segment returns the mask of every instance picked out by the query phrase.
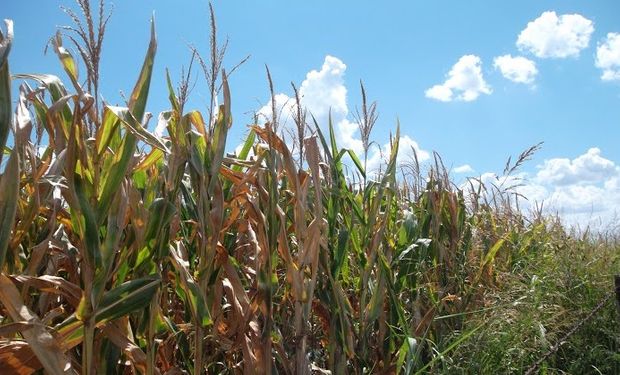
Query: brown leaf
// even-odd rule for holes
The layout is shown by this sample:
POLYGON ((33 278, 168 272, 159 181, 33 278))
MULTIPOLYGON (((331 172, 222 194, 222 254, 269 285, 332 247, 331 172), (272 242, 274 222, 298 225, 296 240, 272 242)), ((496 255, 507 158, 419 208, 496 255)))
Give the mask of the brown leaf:
MULTIPOLYGON (((105 325, 102 330, 111 342, 118 347, 124 352, 135 367, 142 373, 146 373, 147 359, 146 354, 131 340, 127 337, 127 329, 125 329, 117 322, 112 322, 105 325)), ((156 374, 160 373, 158 369, 154 369, 156 374)))
POLYGON ((30 375, 42 367, 42 365, 32 351, 27 343, 23 341, 11 340, 13 341, 8 341, 0 342, 0 373, 8 375, 30 375))
POLYGON ((80 287, 60 277, 47 275, 43 275, 38 277, 21 275, 17 276, 11 276, 11 279, 20 284, 25 284, 31 287, 37 288, 41 291, 61 295, 67 299, 67 302, 75 308, 78 306, 82 295, 82 291, 80 287))
POLYGON ((30 347, 48 373, 55 375, 74 373, 70 362, 61 349, 60 343, 56 339, 43 324, 38 317, 25 306, 17 288, 7 276, 0 274, 0 300, 5 307, 12 320, 18 322, 25 321, 33 324, 33 327, 22 331, 22 334, 28 343, 30 347))

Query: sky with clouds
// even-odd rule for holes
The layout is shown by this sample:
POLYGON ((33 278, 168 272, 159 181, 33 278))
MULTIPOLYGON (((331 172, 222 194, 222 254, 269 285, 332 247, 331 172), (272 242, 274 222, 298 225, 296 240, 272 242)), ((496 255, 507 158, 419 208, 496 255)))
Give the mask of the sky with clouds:
MULTIPOLYGON (((220 36, 230 38, 225 65, 232 66, 249 54, 251 59, 230 77, 235 121, 231 135, 232 144, 240 142, 255 112, 269 118, 272 109, 264 65, 268 65, 273 78, 277 108, 283 127, 291 126, 295 108, 291 81, 299 89, 302 105, 324 125, 330 112, 340 144, 361 154, 362 144, 354 114, 361 104, 359 82, 363 79, 369 99, 378 103, 379 117, 372 136, 374 143, 368 155, 369 168, 378 168, 388 151, 389 137, 401 123, 401 164, 411 160, 414 149, 420 161, 428 161, 436 150, 459 182, 472 175, 490 183, 519 185, 518 190, 533 202, 545 202, 545 207, 557 211, 570 223, 614 222, 620 203, 620 4, 615 0, 585 2, 575 0, 439 1, 337 2, 322 0, 300 3, 271 0, 259 1, 214 1, 220 36), (507 159, 542 141, 544 147, 508 181, 499 177, 507 159)), ((165 69, 177 78, 190 59, 189 44, 208 54, 208 7, 205 1, 188 0, 168 1, 114 1, 114 14, 109 24, 102 66, 102 94, 111 104, 123 104, 119 92, 130 92, 148 42, 149 18, 155 14, 159 47, 148 110, 156 114, 166 108, 165 69)), ((72 1, 8 0, 0 10, 0 17, 15 20, 15 41, 10 69, 14 72, 47 72, 62 75, 54 56, 42 54, 57 26, 68 24, 70 19, 59 10, 59 5, 72 6, 72 1)), ((206 108, 209 94, 203 82, 198 79, 190 106, 206 108)))

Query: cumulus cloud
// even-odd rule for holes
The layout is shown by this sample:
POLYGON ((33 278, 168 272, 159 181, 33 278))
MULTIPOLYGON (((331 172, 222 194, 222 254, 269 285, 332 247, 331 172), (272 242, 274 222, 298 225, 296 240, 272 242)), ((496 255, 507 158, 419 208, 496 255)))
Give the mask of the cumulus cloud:
POLYGON ((536 56, 540 58, 558 58, 575 57, 579 56, 580 51, 588 47, 591 36, 594 30, 593 22, 579 14, 566 14, 558 16, 554 11, 547 11, 533 21, 529 22, 527 26, 520 34, 516 43, 518 48, 524 51, 528 51, 536 56))
MULTIPOLYGON (((555 189, 549 200, 552 205, 558 209, 558 211, 567 215, 592 214, 602 213, 608 208, 606 204, 610 202, 610 197, 607 197, 604 189, 599 186, 593 185, 570 185, 559 187, 555 189)), ((611 198, 617 202, 618 197, 616 196, 611 198)))
MULTIPOLYGON (((293 117, 296 110, 296 105, 294 99, 283 93, 277 93, 274 97, 276 115, 278 123, 285 126, 289 125, 293 123, 293 117)), ((272 102, 271 100, 261 108, 257 113, 260 120, 267 121, 272 121, 272 102)))
POLYGON ((425 91, 426 97, 434 99, 441 101, 446 102, 452 101, 453 97, 453 92, 451 88, 449 88, 445 83, 442 85, 435 85, 425 91))
MULTIPOLYGON (((405 135, 400 137, 399 146, 399 150, 397 158, 397 165, 402 166, 409 163, 413 163, 417 159, 420 163, 430 159, 430 153, 420 148, 417 142, 407 135, 405 135)), ((389 143, 383 145, 380 150, 375 151, 368 160, 367 169, 372 172, 376 172, 387 163, 390 156, 391 146, 389 143)))
POLYGON ((601 150, 597 148, 592 148, 574 159, 558 158, 547 160, 539 167, 539 171, 532 180, 531 185, 536 186, 546 186, 549 191, 546 201, 550 209, 559 212, 566 222, 573 224, 598 226, 611 224, 618 214, 617 209, 620 205, 620 167, 613 161, 601 156, 601 150))
POLYGON ((602 157, 600 148, 591 148, 584 154, 572 160, 565 158, 556 158, 545 161, 537 174, 536 178, 538 182, 552 184, 558 186, 562 186, 589 183, 597 183, 617 175, 620 171, 620 168, 612 161, 602 157))
POLYGON ((601 79, 605 81, 620 81, 620 33, 608 33, 602 44, 600 42, 597 47, 596 62, 595 61, 597 67, 603 70, 601 79))
MULTIPOLYGON (((501 186, 505 188, 512 187, 511 191, 515 192, 528 199, 520 199, 520 206, 526 209, 535 207, 542 203, 546 213, 551 214, 558 213, 564 222, 569 225, 576 225, 582 228, 590 226, 596 229, 604 229, 608 226, 619 224, 613 221, 618 219, 620 203, 620 167, 613 161, 602 156, 599 148, 591 148, 586 152, 573 159, 563 158, 555 158, 546 160, 540 165, 536 174, 522 173, 512 176, 497 176, 492 173, 486 173, 480 176, 480 181, 487 186, 501 186)), ((478 183, 474 181, 473 187, 477 188, 478 183)))
POLYGON ((455 173, 459 174, 470 173, 474 172, 474 170, 469 164, 465 164, 454 168, 453 171, 455 173))
POLYGON ((534 81, 538 71, 534 62, 533 61, 521 56, 513 57, 510 55, 502 55, 504 56, 499 56, 494 59, 494 67, 499 70, 505 78, 517 83, 532 84, 534 81))
POLYGON ((450 70, 444 83, 435 85, 424 92, 426 97, 445 102, 449 102, 453 100, 468 101, 476 100, 482 94, 490 95, 492 91, 489 85, 484 80, 481 68, 482 63, 480 57, 473 55, 464 55, 458 61, 450 70))
POLYGON ((341 118, 346 117, 348 113, 347 98, 347 90, 344 84, 344 74, 346 70, 346 66, 340 59, 327 55, 320 71, 313 70, 306 74, 306 78, 302 83, 300 89, 300 93, 303 98, 304 104, 317 118, 327 118, 330 108, 334 117, 341 118))
MULTIPOLYGON (((315 117, 320 125, 327 125, 331 110, 332 119, 341 147, 351 148, 356 152, 361 152, 362 148, 361 140, 357 138, 357 124, 350 122, 347 118, 349 111, 347 103, 347 89, 344 83, 344 74, 346 70, 346 66, 340 59, 327 55, 320 70, 312 70, 307 73, 306 77, 299 88, 300 101, 302 106, 315 117)), ((297 109, 294 98, 282 93, 274 95, 276 106, 276 113, 279 125, 285 137, 291 132, 296 131, 293 119, 297 109)), ((271 120, 272 112, 271 99, 257 112, 263 120, 271 120)))
POLYGON ((467 183, 462 184, 461 188, 470 188, 477 192, 481 188, 480 185, 483 184, 482 194, 490 198, 498 191, 509 192, 514 193, 516 197, 522 197, 521 200, 526 198, 525 207, 529 209, 530 203, 541 202, 548 198, 549 194, 548 189, 542 185, 530 181, 528 173, 522 172, 509 175, 498 175, 492 172, 487 172, 474 179, 470 179, 467 183))
MULTIPOLYGON (((351 149, 361 157, 363 150, 358 124, 350 119, 350 113, 347 101, 347 89, 345 85, 344 76, 346 69, 344 62, 334 56, 326 56, 320 69, 309 71, 299 88, 300 102, 303 107, 316 118, 320 126, 325 130, 331 112, 332 121, 339 146, 351 149)), ((287 133, 295 132, 294 118, 297 108, 294 98, 283 93, 274 95, 279 126, 286 139, 287 133)), ((400 140, 399 161, 411 161, 414 149, 417 155, 420 162, 428 160, 430 156, 428 152, 420 148, 418 143, 405 134, 400 140)), ((368 171, 376 171, 390 156, 390 144, 385 144, 369 151, 368 160, 368 171)), ((272 112, 271 99, 257 112, 263 121, 270 121, 272 112)))

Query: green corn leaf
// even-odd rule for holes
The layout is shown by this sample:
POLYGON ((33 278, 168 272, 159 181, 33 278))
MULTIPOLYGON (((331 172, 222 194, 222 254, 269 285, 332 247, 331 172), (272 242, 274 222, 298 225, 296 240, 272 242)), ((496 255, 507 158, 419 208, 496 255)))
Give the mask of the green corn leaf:
POLYGON ((140 74, 138 81, 136 83, 129 101, 129 108, 133 116, 140 121, 143 117, 145 112, 146 104, 148 97, 155 56, 157 48, 157 43, 155 31, 155 22, 153 18, 151 21, 151 29, 150 42, 140 74))
POLYGON ((13 150, 6 167, 4 174, 0 176, 0 264, 0 270, 3 268, 6 257, 10 237, 14 222, 17 207, 19 188, 19 160, 17 151, 13 150))
POLYGON ((121 122, 129 132, 146 143, 163 151, 169 154, 169 151, 164 144, 159 138, 152 134, 140 124, 136 118, 132 115, 128 108, 124 107, 108 106, 104 108, 112 113, 111 117, 116 120, 121 122))
POLYGON ((101 268, 102 262, 99 239, 98 226, 95 214, 86 195, 85 187, 80 176, 76 174, 75 179, 75 189, 84 221, 84 237, 86 250, 85 254, 89 263, 93 269, 97 270, 101 268))
POLYGON ((104 110, 103 119, 101 125, 98 130, 98 133, 96 137, 97 152, 101 157, 110 143, 115 134, 118 134, 117 129, 118 131, 120 122, 117 115, 116 117, 113 112, 108 110, 104 110))
POLYGON ((392 145, 389 162, 385 172, 384 178, 381 184, 381 190, 382 192, 389 178, 394 178, 396 173, 397 159, 399 149, 400 133, 400 125, 401 124, 397 123, 396 135, 395 136, 392 145))
POLYGON ((340 149, 335 155, 334 161, 337 163, 341 163, 342 161, 343 156, 347 153, 347 149, 340 149))
MULTIPOLYGON (((142 278, 128 281, 105 293, 101 300, 95 315, 95 324, 99 327, 104 324, 113 320, 120 318, 136 311, 142 310, 148 306, 152 300, 160 285, 161 281, 158 276, 150 276, 142 278)), ((77 345, 82 341, 84 336, 83 323, 74 313, 54 328, 63 338, 63 347, 71 347, 77 345)))
POLYGON ((73 57, 67 49, 62 46, 62 40, 60 31, 58 31, 55 37, 52 42, 63 67, 65 71, 68 75, 73 84, 77 91, 81 93, 82 89, 78 82, 78 66, 75 61, 73 57))
POLYGON ((338 241, 336 249, 336 253, 334 255, 334 262, 332 265, 332 274, 334 279, 338 279, 341 270, 345 262, 347 254, 347 247, 349 239, 349 233, 345 228, 338 230, 338 241))
MULTIPOLYGON (((127 132, 124 139, 119 155, 118 161, 112 166, 108 176, 103 182, 104 184, 99 199, 99 204, 97 212, 97 216, 99 220, 103 220, 109 209, 113 196, 117 190, 125 175, 130 161, 134 153, 137 142, 136 136, 131 132, 127 132)), ((135 119, 142 119, 144 115, 148 96, 153 67, 157 46, 155 31, 154 20, 152 20, 151 27, 151 37, 149 45, 138 81, 136 83, 129 101, 129 111, 135 119)))
POLYGON ((103 220, 106 216, 114 195, 118 189, 124 178, 127 168, 135 150, 136 144, 136 137, 131 134, 126 134, 121 147, 121 152, 117 156, 117 161, 109 167, 109 171, 107 175, 103 177, 101 182, 103 186, 101 190, 97 212, 97 216, 99 220, 103 220))
POLYGON ((149 215, 150 219, 145 234, 145 242, 151 246, 150 242, 155 239, 164 227, 169 224, 176 212, 176 207, 170 202, 162 198, 159 198, 154 200, 149 209, 149 215))
POLYGON ((327 143, 326 139, 315 117, 313 115, 312 118, 316 130, 318 135, 321 142, 321 144, 326 155, 329 162, 330 160, 330 163, 332 159, 332 155, 330 151, 329 152, 329 147, 327 143))
MULTIPOLYGON (((238 159, 242 160, 246 160, 249 154, 250 150, 251 150, 256 138, 256 134, 254 130, 252 129, 251 129, 243 145, 241 150, 237 156, 238 159)), ((238 165, 233 165, 232 170, 237 172, 241 172, 242 168, 242 167, 238 165)))
POLYGON ((211 154, 210 159, 211 163, 210 168, 210 177, 208 189, 209 196, 212 196, 217 182, 219 172, 224 155, 226 143, 226 139, 231 120, 230 95, 227 78, 225 72, 222 72, 222 84, 224 96, 224 104, 219 106, 218 117, 215 126, 213 138, 211 145, 211 154))
POLYGON ((502 238, 495 243, 487 253, 482 261, 475 278, 475 282, 472 284, 475 285, 479 281, 485 268, 486 267, 493 262, 498 252, 502 247, 506 239, 502 238))
POLYGON ((347 151, 353 162, 358 169, 358 170, 363 177, 366 177, 366 172, 360 160, 353 150, 349 149, 347 151))
MULTIPOLYGON (((212 321, 209 310, 203 295, 198 285, 190 273, 189 267, 189 263, 181 257, 181 251, 176 249, 173 245, 170 245, 170 251, 172 263, 180 277, 181 285, 195 322, 202 325, 204 327, 211 325, 212 321)), ((182 244, 178 242, 177 246, 182 246, 182 244)))
POLYGON ((98 307, 96 314, 96 320, 97 324, 107 322, 124 316, 135 311, 141 310, 148 306, 160 285, 161 281, 158 276, 151 276, 129 281, 105 293, 98 307))
POLYGON ((386 287, 391 304, 390 305, 393 313, 397 318, 400 330, 407 333, 408 325, 407 321, 405 317, 405 309, 403 301, 400 299, 395 290, 395 286, 394 279, 391 267, 387 260, 383 251, 379 251, 379 264, 381 267, 385 276, 386 283, 387 283, 386 287))
POLYGON ((101 247, 102 268, 96 273, 93 285, 93 294, 97 301, 104 290, 109 278, 113 266, 113 262, 119 246, 119 242, 123 233, 125 217, 128 209, 128 200, 124 186, 121 186, 121 190, 116 195, 108 215, 106 234, 101 247))
POLYGON ((363 226, 367 225, 366 224, 366 218, 363 212, 363 209, 359 201, 351 194, 347 194, 347 201, 354 213, 356 218, 360 223, 363 226))
MULTIPOLYGON (((192 124, 198 132, 202 136, 203 140, 206 140, 207 133, 206 128, 205 121, 202 115, 199 111, 191 111, 183 116, 183 118, 188 124, 192 124)), ((184 131, 188 132, 191 130, 187 127, 184 131)))
POLYGON ((335 133, 332 119, 331 110, 331 108, 329 112, 328 123, 329 131, 331 146, 331 151, 333 155, 336 155, 338 152, 335 133))
POLYGON ((167 86, 169 94, 169 100, 172 106, 173 110, 177 112, 178 114, 180 111, 180 105, 175 93, 174 87, 171 80, 169 72, 169 71, 166 67, 166 76, 167 86))
POLYGON ((155 164, 162 160, 164 156, 164 152, 159 149, 152 149, 146 157, 134 168, 134 172, 145 171, 155 164))
POLYGON ((483 265, 483 267, 489 264, 494 260, 496 255, 499 250, 503 245, 505 241, 505 238, 502 238, 495 243, 487 253, 483 261, 482 267, 483 265))

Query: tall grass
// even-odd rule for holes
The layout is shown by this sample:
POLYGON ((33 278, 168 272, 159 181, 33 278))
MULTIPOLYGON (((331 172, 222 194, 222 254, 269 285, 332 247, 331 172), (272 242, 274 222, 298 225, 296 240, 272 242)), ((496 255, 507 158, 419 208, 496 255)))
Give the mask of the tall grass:
MULTIPOLYGON (((211 52, 205 60, 194 50, 213 96, 206 113, 185 110, 192 64, 178 86, 166 75, 168 93, 149 92, 157 46, 154 21, 145 59, 125 108, 98 102, 98 63, 102 38, 107 19, 94 23, 89 1, 79 1, 84 20, 71 12, 81 64, 64 45, 62 33, 53 38, 53 47, 71 85, 65 86, 59 77, 40 74, 10 76, 8 63, 12 37, 11 23, 0 37, 0 140, 2 171, 0 187, 0 373, 117 373, 378 374, 436 372, 523 372, 610 290, 610 275, 618 270, 617 242, 612 239, 579 238, 540 215, 527 216, 514 207, 511 192, 496 188, 491 195, 453 185, 438 155, 425 175, 416 161, 406 173, 397 164, 399 132, 397 124, 388 161, 379 175, 366 172, 366 158, 338 146, 332 124, 306 123, 309 118, 298 104, 296 152, 287 146, 275 115, 269 123, 252 125, 238 155, 228 156, 232 98, 211 11, 211 52), (170 108, 158 115, 168 134, 159 137, 146 129, 148 94, 167 95, 170 108), (11 99, 12 83, 22 79, 14 117, 11 99), (40 152, 31 141, 33 129, 49 142, 40 152), (82 63, 86 68, 86 78, 77 72, 82 63), (6 145, 10 131, 15 142, 6 145)), ((609 306, 544 363, 546 371, 618 371, 618 336, 615 307, 609 306)), ((363 106, 358 116, 367 151, 377 114, 362 85, 363 106)), ((535 151, 533 147, 505 168, 508 175, 535 151)))

